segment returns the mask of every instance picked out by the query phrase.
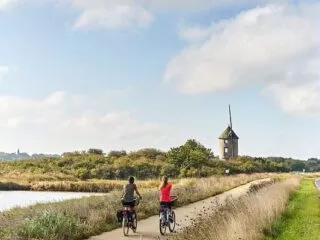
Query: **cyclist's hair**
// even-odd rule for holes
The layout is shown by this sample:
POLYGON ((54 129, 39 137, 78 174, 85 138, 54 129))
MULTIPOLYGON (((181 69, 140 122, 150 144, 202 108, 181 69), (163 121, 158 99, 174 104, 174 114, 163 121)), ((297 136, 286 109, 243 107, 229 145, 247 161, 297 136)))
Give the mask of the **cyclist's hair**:
POLYGON ((129 183, 133 184, 135 179, 134 178, 133 176, 130 176, 128 180, 129 182, 129 183))
POLYGON ((161 189, 167 185, 168 183, 168 178, 169 180, 168 176, 163 176, 162 181, 162 183, 160 189, 161 189))

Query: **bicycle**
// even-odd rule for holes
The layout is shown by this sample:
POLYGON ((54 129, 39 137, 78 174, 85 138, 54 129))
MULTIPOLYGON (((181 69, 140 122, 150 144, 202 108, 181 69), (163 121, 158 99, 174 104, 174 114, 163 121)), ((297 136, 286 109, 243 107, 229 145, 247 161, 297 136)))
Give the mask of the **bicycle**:
POLYGON ((168 227, 170 232, 174 232, 176 224, 176 218, 174 210, 172 208, 177 199, 176 195, 171 197, 175 199, 170 202, 171 208, 171 212, 169 206, 165 205, 161 205, 159 211, 159 227, 161 235, 165 235, 167 227, 168 227))
MULTIPOLYGON (((125 204, 120 212, 118 219, 119 222, 122 222, 122 227, 124 236, 128 236, 129 232, 129 229, 132 229, 133 232, 136 233, 138 222, 138 220, 136 212, 131 206, 126 205, 125 204)), ((135 206, 138 206, 140 198, 135 198, 135 206)))

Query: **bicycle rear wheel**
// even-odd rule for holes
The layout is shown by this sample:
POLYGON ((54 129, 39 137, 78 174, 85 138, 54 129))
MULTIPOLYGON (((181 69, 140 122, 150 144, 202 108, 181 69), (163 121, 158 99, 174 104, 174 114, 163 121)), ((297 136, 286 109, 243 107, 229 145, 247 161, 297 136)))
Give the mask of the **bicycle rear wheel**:
POLYGON ((134 216, 132 224, 132 229, 134 233, 136 233, 138 222, 137 215, 138 214, 134 213, 134 216))
POLYGON ((122 224, 123 232, 124 236, 128 236, 129 231, 129 227, 128 220, 127 216, 125 216, 124 215, 122 224))
POLYGON ((169 228, 170 232, 173 232, 175 230, 176 222, 175 212, 172 210, 172 214, 170 219, 169 220, 169 228))

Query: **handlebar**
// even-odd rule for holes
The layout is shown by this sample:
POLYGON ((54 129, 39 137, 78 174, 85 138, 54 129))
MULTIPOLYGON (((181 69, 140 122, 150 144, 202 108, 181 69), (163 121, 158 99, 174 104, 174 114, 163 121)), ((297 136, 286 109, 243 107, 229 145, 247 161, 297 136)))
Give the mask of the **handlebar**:
POLYGON ((178 196, 173 195, 169 197, 171 197, 171 199, 177 200, 178 198, 178 196))

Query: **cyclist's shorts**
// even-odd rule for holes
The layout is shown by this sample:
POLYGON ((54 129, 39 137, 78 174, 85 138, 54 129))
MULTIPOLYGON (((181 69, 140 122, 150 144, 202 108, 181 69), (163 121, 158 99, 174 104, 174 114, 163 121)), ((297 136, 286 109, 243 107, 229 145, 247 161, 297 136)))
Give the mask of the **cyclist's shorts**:
POLYGON ((163 206, 171 208, 173 204, 173 202, 162 202, 161 200, 160 205, 161 206, 163 206))
POLYGON ((134 200, 135 201, 128 202, 122 201, 122 205, 125 206, 135 207, 135 205, 136 201, 134 200))

